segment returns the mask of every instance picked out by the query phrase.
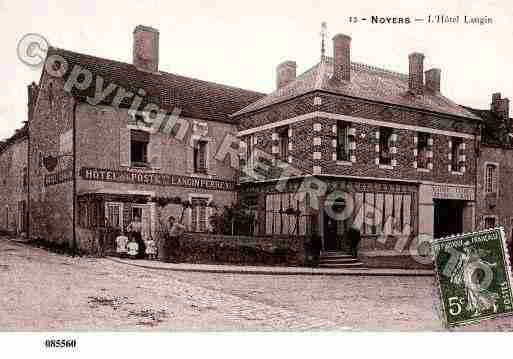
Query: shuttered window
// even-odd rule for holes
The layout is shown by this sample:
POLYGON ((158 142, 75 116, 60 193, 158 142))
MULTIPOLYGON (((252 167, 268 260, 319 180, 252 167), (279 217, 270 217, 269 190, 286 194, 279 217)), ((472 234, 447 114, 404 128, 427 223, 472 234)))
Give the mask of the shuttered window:
POLYGON ((197 173, 206 173, 207 171, 207 155, 206 151, 207 147, 207 141, 203 141, 199 140, 201 141, 197 141, 195 146, 194 147, 193 158, 194 156, 193 162, 194 160, 194 172, 197 173))
POLYGON ((191 230, 194 232, 206 232, 207 228, 208 221, 207 214, 207 199, 199 197, 193 197, 191 200, 192 207, 191 212, 191 230))

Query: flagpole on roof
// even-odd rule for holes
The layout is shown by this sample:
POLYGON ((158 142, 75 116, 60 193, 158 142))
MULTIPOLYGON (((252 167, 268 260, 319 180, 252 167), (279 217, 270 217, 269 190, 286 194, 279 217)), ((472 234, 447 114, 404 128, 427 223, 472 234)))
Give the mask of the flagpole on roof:
POLYGON ((327 32, 327 24, 326 22, 322 22, 321 25, 321 30, 320 34, 321 40, 321 61, 325 59, 325 55, 326 47, 325 41, 328 35, 327 32))

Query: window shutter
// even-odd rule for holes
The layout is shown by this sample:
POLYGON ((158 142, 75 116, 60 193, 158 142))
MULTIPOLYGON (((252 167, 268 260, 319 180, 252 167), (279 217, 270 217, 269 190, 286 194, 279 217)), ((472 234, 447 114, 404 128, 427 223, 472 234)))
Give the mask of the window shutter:
POLYGON ((194 165, 193 160, 194 154, 194 150, 192 146, 185 146, 186 162, 186 171, 188 174, 192 174, 194 170, 194 165))
POLYGON ((207 168, 208 174, 213 175, 217 174, 216 173, 217 162, 215 158, 216 150, 217 150, 216 143, 215 139, 213 139, 207 144, 208 148, 208 152, 209 160, 208 158, 207 168))
POLYGON ((160 169, 162 167, 163 145, 163 137, 159 134, 154 134, 150 136, 149 149, 149 157, 150 163, 152 168, 156 169, 160 169))
POLYGON ((199 169, 200 171, 205 169, 207 168, 206 163, 206 155, 207 143, 203 141, 202 140, 199 144, 198 151, 199 149, 199 169))
POLYGON ((120 131, 120 166, 126 166, 126 167, 130 166, 130 129, 121 126, 120 131))

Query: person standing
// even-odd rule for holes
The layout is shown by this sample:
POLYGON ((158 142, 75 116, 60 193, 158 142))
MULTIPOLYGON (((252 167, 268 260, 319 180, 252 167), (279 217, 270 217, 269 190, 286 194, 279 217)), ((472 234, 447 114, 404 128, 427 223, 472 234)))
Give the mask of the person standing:
POLYGON ((180 239, 181 235, 185 232, 185 226, 178 222, 177 222, 175 217, 170 216, 168 220, 167 236, 165 243, 165 256, 164 260, 168 261, 172 260, 175 261, 179 258, 180 243, 180 239))
POLYGON ((121 232, 119 236, 116 237, 116 253, 122 258, 126 257, 127 253, 127 249, 128 239, 124 232, 121 232))
POLYGON ((138 253, 137 258, 140 259, 144 258, 146 250, 146 247, 144 242, 142 238, 142 225, 141 218, 138 216, 134 216, 134 218, 131 223, 127 226, 127 229, 130 233, 130 238, 134 240, 138 245, 138 253))

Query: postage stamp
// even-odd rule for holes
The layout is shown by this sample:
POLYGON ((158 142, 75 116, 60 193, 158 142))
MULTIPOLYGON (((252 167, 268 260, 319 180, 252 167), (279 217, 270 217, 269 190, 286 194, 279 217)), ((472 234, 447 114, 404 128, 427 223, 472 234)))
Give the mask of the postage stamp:
POLYGON ((475 323, 485 319, 490 319, 513 314, 511 272, 503 227, 442 238, 433 241, 432 247, 435 258, 435 268, 440 298, 440 308, 444 324, 448 327, 452 327, 475 323))

